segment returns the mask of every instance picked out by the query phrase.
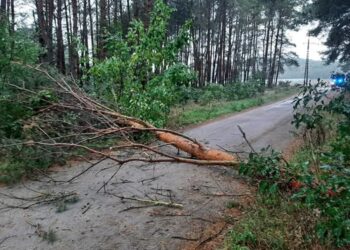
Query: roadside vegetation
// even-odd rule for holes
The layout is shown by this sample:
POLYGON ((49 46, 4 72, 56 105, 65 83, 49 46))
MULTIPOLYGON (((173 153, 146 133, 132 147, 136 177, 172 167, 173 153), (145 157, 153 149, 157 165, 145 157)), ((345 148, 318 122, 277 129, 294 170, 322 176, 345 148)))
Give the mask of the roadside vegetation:
POLYGON ((263 105, 286 98, 298 93, 300 87, 296 86, 290 86, 287 82, 287 86, 277 87, 260 92, 258 90, 260 85, 256 84, 256 88, 246 88, 246 84, 234 84, 223 87, 218 85, 209 87, 201 91, 200 98, 188 100, 185 104, 179 104, 172 108, 168 119, 167 126, 173 128, 181 128, 185 126, 197 124, 203 122, 223 116, 246 110, 247 109, 263 105), (239 88, 245 91, 245 94, 241 94, 236 88, 239 88))
POLYGON ((350 106, 350 98, 348 90, 340 94, 334 99, 329 102, 326 94, 334 95, 320 86, 304 87, 303 96, 295 99, 295 125, 303 131, 304 145, 294 156, 290 162, 286 162, 280 154, 269 149, 259 154, 251 154, 248 162, 240 167, 240 171, 242 175, 250 177, 251 183, 256 183, 258 192, 256 201, 253 207, 246 208, 247 211, 237 225, 233 227, 227 237, 226 248, 231 249, 308 249, 317 248, 332 249, 350 246, 350 106))

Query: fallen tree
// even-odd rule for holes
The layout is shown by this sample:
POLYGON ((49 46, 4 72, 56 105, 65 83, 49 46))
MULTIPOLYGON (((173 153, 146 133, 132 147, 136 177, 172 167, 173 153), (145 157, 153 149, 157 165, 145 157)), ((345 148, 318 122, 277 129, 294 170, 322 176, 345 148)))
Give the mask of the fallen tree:
MULTIPOLYGON (((21 144, 27 147, 54 148, 60 149, 61 154, 68 150, 81 149, 102 157, 111 159, 121 165, 131 161, 152 162, 179 162, 201 165, 215 165, 236 166, 240 163, 237 158, 230 153, 206 147, 195 140, 175 131, 157 128, 151 124, 142 120, 122 114, 92 98, 73 81, 68 83, 66 79, 54 76, 47 71, 39 67, 26 66, 45 75, 50 83, 39 91, 32 91, 16 85, 10 86, 23 94, 32 101, 34 95, 41 105, 30 118, 26 119, 23 126, 26 131, 26 138, 21 142, 14 143, 16 145, 21 144), (188 154, 187 156, 182 156, 162 150, 162 145, 156 144, 143 144, 132 138, 137 133, 153 134, 158 140, 188 154), (119 158, 113 153, 125 149, 138 149, 140 154, 133 158, 119 158), (101 143, 104 139, 117 137, 123 140, 116 140, 108 147, 96 148, 93 144, 97 142, 101 143), (39 93, 46 93, 44 96, 39 93), (118 145, 113 145, 117 141, 118 145)), ((51 154, 59 155, 56 151, 51 154)), ((4 145, 7 147, 12 145, 4 145)))

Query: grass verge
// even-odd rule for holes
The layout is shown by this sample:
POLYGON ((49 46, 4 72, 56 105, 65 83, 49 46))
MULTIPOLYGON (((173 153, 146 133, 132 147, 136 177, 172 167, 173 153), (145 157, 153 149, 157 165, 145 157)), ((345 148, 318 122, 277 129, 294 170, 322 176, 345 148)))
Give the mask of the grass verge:
POLYGON ((180 128, 186 126, 203 122, 220 117, 221 116, 238 112, 251 108, 274 102, 295 94, 298 93, 299 89, 295 87, 288 88, 278 88, 271 90, 266 91, 264 95, 251 98, 233 101, 216 101, 208 103, 204 105, 197 104, 193 103, 180 107, 173 108, 170 115, 169 120, 167 127, 174 128, 180 128))
POLYGON ((301 203, 291 201, 278 196, 259 195, 255 203, 252 207, 248 208, 243 217, 228 233, 225 244, 224 249, 238 250, 249 249, 311 249, 312 246, 318 245, 317 238, 314 233, 317 217, 314 212, 301 203))
MULTIPOLYGON (((300 191, 299 187, 294 188, 290 186, 291 182, 286 186, 280 184, 283 188, 276 189, 270 188, 263 190, 261 187, 263 182, 261 179, 259 186, 255 203, 252 206, 243 208, 245 212, 241 219, 235 224, 227 234, 223 249, 238 250, 263 249, 333 249, 332 242, 325 239, 321 241, 317 232, 318 222, 324 219, 321 214, 320 209, 309 205, 303 200, 294 199, 292 196, 300 191)), ((296 173, 301 174, 299 170, 313 161, 310 149, 306 146, 302 146, 295 154, 289 162, 290 170, 296 173)))

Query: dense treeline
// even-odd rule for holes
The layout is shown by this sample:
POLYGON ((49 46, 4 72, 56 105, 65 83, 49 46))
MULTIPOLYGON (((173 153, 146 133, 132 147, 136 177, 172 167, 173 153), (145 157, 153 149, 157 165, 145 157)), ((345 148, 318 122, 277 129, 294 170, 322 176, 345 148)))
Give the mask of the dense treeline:
MULTIPOLYGON (((297 63, 292 59, 296 56, 290 53, 288 54, 285 49, 290 44, 285 35, 285 30, 294 28, 297 21, 295 8, 298 1, 225 1, 192 1, 186 9, 189 9, 189 17, 193 18, 194 25, 191 31, 192 39, 192 44, 188 51, 194 52, 190 55, 185 54, 183 58, 185 62, 189 62, 199 74, 199 85, 203 85, 206 82, 214 82, 223 83, 240 81, 244 82, 252 78, 260 78, 263 83, 266 79, 270 88, 276 82, 278 75, 285 64, 291 65, 297 63)), ((178 15, 181 16, 181 11, 177 11, 178 15)), ((181 0, 177 4, 182 5, 181 0)))
MULTIPOLYGON (((167 30, 167 36, 170 38, 177 35, 186 21, 191 20, 193 25, 189 28, 190 36, 190 41, 177 56, 184 64, 188 65, 197 72, 198 78, 195 86, 203 86, 207 83, 215 82, 223 84, 233 82, 245 82, 253 78, 265 80, 270 87, 276 84, 279 73, 283 70, 283 66, 296 64, 295 54, 288 52, 291 45, 286 36, 286 30, 295 29, 299 21, 297 7, 301 2, 297 0, 266 0, 262 1, 228 0, 213 1, 209 0, 166 0, 165 3, 174 8, 167 30)), ((49 0, 35 0, 33 13, 34 23, 33 27, 38 41, 45 52, 41 54, 40 61, 56 66, 60 72, 72 75, 79 78, 98 62, 110 56, 108 49, 108 39, 114 34, 126 38, 133 19, 141 20, 146 30, 150 23, 150 14, 155 4, 154 0, 49 0)), ((10 29, 14 30, 16 25, 16 0, 1 0, 1 10, 6 13, 10 22, 10 29)))

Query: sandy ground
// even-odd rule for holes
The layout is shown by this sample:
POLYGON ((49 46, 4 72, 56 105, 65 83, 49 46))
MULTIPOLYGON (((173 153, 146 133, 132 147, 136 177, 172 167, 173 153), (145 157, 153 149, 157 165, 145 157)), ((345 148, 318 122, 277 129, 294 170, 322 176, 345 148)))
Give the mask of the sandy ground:
MULTIPOLYGON (((227 209, 229 203, 246 204, 253 191, 240 179, 235 170, 225 167, 207 167, 182 164, 144 164, 130 163, 120 168, 113 162, 105 160, 80 177, 69 183, 60 181, 67 180, 89 167, 89 163, 77 163, 70 167, 52 169, 51 176, 39 176, 35 179, 14 186, 0 188, 0 249, 28 250, 33 249, 172 249, 214 249, 211 239, 224 229, 226 224, 234 222, 239 213, 237 208, 227 209), (73 192, 78 199, 75 203, 51 202, 38 204, 27 209, 15 209, 8 206, 22 206, 34 203, 33 199, 26 201, 10 198, 6 196, 41 198, 35 201, 42 201, 43 194, 52 194, 61 195, 73 192), (183 208, 160 206, 139 201, 140 199, 176 203, 183 206, 183 208), (108 185, 103 185, 113 176, 108 185), (65 210, 58 213, 58 209, 65 210)), ((223 147, 232 151, 249 151, 236 125, 241 126, 256 149, 272 145, 275 149, 283 150, 293 138, 291 131, 292 108, 291 99, 276 103, 245 112, 191 129, 185 133, 204 143, 217 148, 223 147)), ((121 152, 119 156, 127 157, 134 152, 121 152)))

